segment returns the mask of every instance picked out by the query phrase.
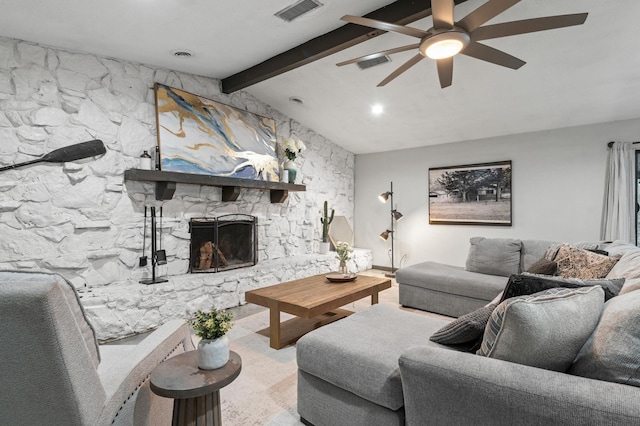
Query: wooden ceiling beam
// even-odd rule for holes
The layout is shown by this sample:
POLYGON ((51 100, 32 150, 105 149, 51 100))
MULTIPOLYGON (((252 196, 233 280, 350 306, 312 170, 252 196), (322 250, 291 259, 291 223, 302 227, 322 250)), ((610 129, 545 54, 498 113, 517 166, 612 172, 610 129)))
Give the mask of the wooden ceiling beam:
MULTIPOLYGON (((298 46, 277 55, 247 69, 222 79, 221 84, 222 92, 229 94, 312 62, 385 33, 385 31, 373 29, 359 25, 348 23, 341 27, 310 40, 298 46)), ((370 18, 405 25, 431 15, 431 0, 398 0, 363 16, 370 18)), ((462 3, 468 0, 454 0, 455 5, 462 3)))

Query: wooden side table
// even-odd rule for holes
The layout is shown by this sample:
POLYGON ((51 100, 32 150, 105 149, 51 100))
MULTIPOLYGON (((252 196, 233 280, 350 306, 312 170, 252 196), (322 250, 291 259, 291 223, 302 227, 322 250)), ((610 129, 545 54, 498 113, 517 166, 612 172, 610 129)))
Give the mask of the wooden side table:
POLYGON ((153 370, 150 377, 150 388, 157 395, 174 399, 174 403, 172 425, 177 426, 193 426, 198 425, 217 426, 222 424, 219 390, 233 381, 241 372, 241 357, 235 352, 231 350, 229 360, 224 367, 214 370, 202 370, 197 367, 197 351, 194 350, 175 356, 164 361, 153 370))

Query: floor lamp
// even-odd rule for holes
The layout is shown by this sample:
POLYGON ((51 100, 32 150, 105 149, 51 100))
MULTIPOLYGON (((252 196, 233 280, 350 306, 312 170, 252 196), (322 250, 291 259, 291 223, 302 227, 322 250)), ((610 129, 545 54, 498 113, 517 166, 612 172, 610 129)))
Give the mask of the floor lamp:
POLYGON ((380 234, 380 238, 386 241, 391 236, 391 273, 384 275, 387 277, 395 278, 394 255, 394 222, 398 221, 404 216, 394 208, 393 193, 393 184, 391 181, 390 191, 380 194, 379 197, 380 201, 386 203, 390 198, 390 228, 386 230, 380 234))

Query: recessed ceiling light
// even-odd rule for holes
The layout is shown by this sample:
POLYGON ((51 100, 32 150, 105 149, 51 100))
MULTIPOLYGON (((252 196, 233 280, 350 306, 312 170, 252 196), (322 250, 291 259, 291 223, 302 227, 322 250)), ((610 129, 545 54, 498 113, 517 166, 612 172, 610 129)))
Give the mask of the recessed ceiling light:
POLYGON ((171 53, 173 56, 185 59, 193 56, 193 54, 191 51, 184 49, 175 49, 177 50, 172 50, 171 53))
POLYGON ((374 104, 371 108, 371 113, 375 115, 379 115, 383 113, 384 109, 382 105, 380 104, 374 104))
POLYGON ((296 104, 301 105, 304 103, 303 99, 300 98, 295 96, 293 96, 289 98, 289 101, 296 104))

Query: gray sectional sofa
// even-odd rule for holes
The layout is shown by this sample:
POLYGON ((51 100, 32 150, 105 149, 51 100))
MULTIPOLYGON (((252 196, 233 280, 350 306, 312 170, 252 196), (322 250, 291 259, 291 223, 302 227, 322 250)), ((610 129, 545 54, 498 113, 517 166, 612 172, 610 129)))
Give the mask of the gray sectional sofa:
POLYGON ((465 267, 461 267, 428 261, 399 269, 395 275, 399 288, 399 303, 404 306, 423 310, 453 317, 457 317, 482 307, 497 296, 504 288, 510 275, 526 271, 545 254, 546 250, 556 242, 543 240, 491 239, 480 237, 471 238, 468 257, 465 267))
MULTIPOLYGON (((302 337, 297 344, 298 380, 298 411, 303 423, 317 426, 330 425, 380 426, 400 425, 640 425, 640 291, 640 249, 630 244, 615 242, 606 246, 612 255, 622 256, 607 277, 626 279, 620 294, 606 303, 601 299, 596 312, 588 314, 596 326, 571 364, 571 372, 555 371, 461 351, 431 341, 430 336, 448 324, 449 320, 426 314, 411 312, 385 305, 375 305, 342 320, 320 328, 302 337), (596 346, 601 352, 603 360, 590 359, 596 346), (628 353, 616 355, 624 347, 628 353)), ((558 312, 567 314, 567 320, 554 322, 561 334, 567 322, 585 323, 586 314, 564 307, 558 312)), ((578 293, 604 295, 600 287, 583 287, 578 293)), ((549 348, 542 344, 529 352, 541 351, 544 359, 549 348)), ((556 300, 543 302, 537 299, 530 303, 553 306, 556 300)), ((550 349, 566 349, 563 340, 550 349)), ((540 327, 531 325, 531 329, 537 337, 540 327)), ((518 301, 518 306, 531 307, 528 303, 518 301)), ((550 337, 548 332, 540 332, 540 336, 550 337)))

